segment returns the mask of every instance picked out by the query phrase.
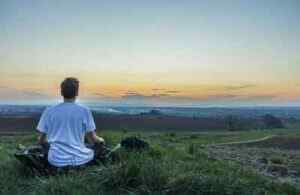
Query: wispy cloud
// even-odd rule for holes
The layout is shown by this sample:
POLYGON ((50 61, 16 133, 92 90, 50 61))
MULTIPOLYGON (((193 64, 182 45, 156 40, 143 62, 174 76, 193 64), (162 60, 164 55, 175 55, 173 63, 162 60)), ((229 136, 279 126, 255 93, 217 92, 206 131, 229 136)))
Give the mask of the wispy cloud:
POLYGON ((166 93, 162 93, 146 95, 141 93, 139 93, 135 91, 127 91, 123 96, 122 94, 121 98, 126 99, 152 99, 166 97, 170 96, 170 95, 166 93))
POLYGON ((274 100, 278 98, 278 96, 274 95, 257 95, 253 96, 241 96, 237 99, 244 101, 258 101, 256 102, 263 101, 270 101, 274 100))
POLYGON ((102 97, 103 96, 107 96, 105 94, 101 93, 96 92, 98 93, 93 93, 90 95, 97 96, 101 96, 102 97))
POLYGON ((170 95, 173 94, 177 94, 181 92, 182 91, 176 90, 172 90, 161 88, 155 88, 151 90, 155 93, 159 93, 170 94, 170 95))
POLYGON ((226 100, 233 100, 239 97, 238 95, 230 94, 217 94, 215 95, 209 95, 202 98, 199 98, 200 102, 201 100, 204 101, 211 101, 226 100))
POLYGON ((275 95, 270 94, 266 95, 257 95, 253 96, 245 95, 238 95, 229 93, 227 94, 215 94, 197 97, 184 96, 180 96, 175 94, 166 93, 152 94, 148 95, 136 92, 137 91, 129 91, 123 95, 121 99, 129 101, 150 102, 152 101, 157 102, 165 102, 166 104, 171 103, 180 104, 184 103, 195 104, 214 104, 218 103, 227 104, 225 103, 232 104, 250 103, 263 102, 267 102, 265 103, 271 102, 277 98, 277 96, 275 95))
POLYGON ((224 101, 228 101, 245 102, 250 102, 271 101, 277 98, 278 98, 278 96, 270 94, 266 95, 241 95, 229 94, 225 94, 223 95, 211 95, 204 98, 201 100, 208 101, 217 101, 219 100, 224 101))
POLYGON ((243 85, 239 85, 225 86, 225 90, 227 90, 232 91, 245 89, 252 88, 256 87, 258 85, 250 84, 245 84, 243 85))
POLYGON ((176 90, 169 90, 161 88, 155 88, 151 90, 154 92, 150 94, 144 94, 137 91, 131 90, 125 92, 121 97, 126 99, 127 98, 134 98, 145 99, 162 98, 169 97, 173 97, 178 96, 176 95, 182 91, 176 90))
POLYGON ((165 93, 173 94, 177 94, 181 92, 177 90, 168 90, 170 91, 165 91, 165 93))
POLYGON ((84 93, 79 95, 79 97, 81 100, 88 101, 104 101, 102 100, 108 101, 112 101, 118 99, 118 98, 112 96, 104 93, 96 92, 92 92, 90 93, 86 92, 84 93))
POLYGON ((153 88, 152 91, 164 91, 166 89, 160 88, 153 88))
POLYGON ((39 91, 25 90, 17 89, 4 86, 0 86, 0 99, 3 100, 22 100, 39 99, 47 99, 52 98, 47 94, 43 93, 39 91))
POLYGON ((125 94, 121 97, 125 97, 138 96, 144 96, 142 94, 136 91, 129 91, 125 92, 125 94))

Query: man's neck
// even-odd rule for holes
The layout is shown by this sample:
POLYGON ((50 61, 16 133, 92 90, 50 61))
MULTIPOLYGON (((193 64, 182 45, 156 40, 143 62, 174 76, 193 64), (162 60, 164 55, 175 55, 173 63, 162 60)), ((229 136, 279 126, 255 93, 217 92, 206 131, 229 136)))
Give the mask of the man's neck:
POLYGON ((76 99, 75 98, 69 99, 64 98, 64 102, 67 103, 74 103, 76 99))

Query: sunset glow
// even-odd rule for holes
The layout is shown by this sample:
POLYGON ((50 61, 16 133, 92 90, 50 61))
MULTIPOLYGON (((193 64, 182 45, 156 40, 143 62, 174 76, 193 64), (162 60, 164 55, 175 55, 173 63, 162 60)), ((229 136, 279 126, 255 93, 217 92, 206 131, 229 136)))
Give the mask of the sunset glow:
POLYGON ((199 106, 300 105, 300 2, 295 0, 279 1, 190 1, 76 1, 71 3, 67 1, 0 1, 0 102, 39 101, 55 100, 59 98, 59 84, 64 77, 71 76, 78 77, 81 83, 80 101, 96 101, 103 104, 116 104, 199 106))

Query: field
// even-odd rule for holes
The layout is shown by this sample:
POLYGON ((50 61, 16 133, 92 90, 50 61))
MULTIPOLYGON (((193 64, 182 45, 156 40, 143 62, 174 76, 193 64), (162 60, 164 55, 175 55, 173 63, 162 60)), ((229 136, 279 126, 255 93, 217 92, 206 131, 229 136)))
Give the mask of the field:
POLYGON ((280 145, 279 139, 283 140, 282 145, 286 145, 286 139, 293 139, 300 138, 299 134, 294 131, 275 130, 269 131, 228 132, 224 131, 210 133, 206 132, 173 133, 151 132, 146 133, 136 132, 126 132, 106 131, 102 133, 108 144, 112 146, 118 143, 122 138, 134 135, 139 137, 150 143, 151 150, 140 153, 123 151, 121 161, 107 166, 96 166, 81 170, 76 170, 66 173, 53 176, 43 177, 33 176, 12 156, 18 144, 30 145, 34 143, 37 135, 2 136, 0 143, 0 186, 1 194, 213 194, 295 194, 299 194, 300 162, 300 154, 297 150, 298 146, 294 149, 289 146, 288 150, 269 147, 271 141, 276 138, 276 143, 280 145), (244 141, 261 139, 269 136, 271 140, 250 143, 243 143, 244 141))

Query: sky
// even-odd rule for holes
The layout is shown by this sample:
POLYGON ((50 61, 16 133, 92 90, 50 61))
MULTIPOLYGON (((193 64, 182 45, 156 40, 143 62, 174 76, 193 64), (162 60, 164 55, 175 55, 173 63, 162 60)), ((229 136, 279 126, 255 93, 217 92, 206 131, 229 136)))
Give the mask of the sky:
POLYGON ((74 76, 80 80, 80 102, 94 102, 105 105, 198 106, 256 106, 269 105, 282 106, 300 106, 300 24, 300 0, 226 0, 168 0, 126 0, 71 1, 45 0, 24 1, 0 0, 0 103, 53 102, 60 100, 59 84, 65 77, 74 76))

